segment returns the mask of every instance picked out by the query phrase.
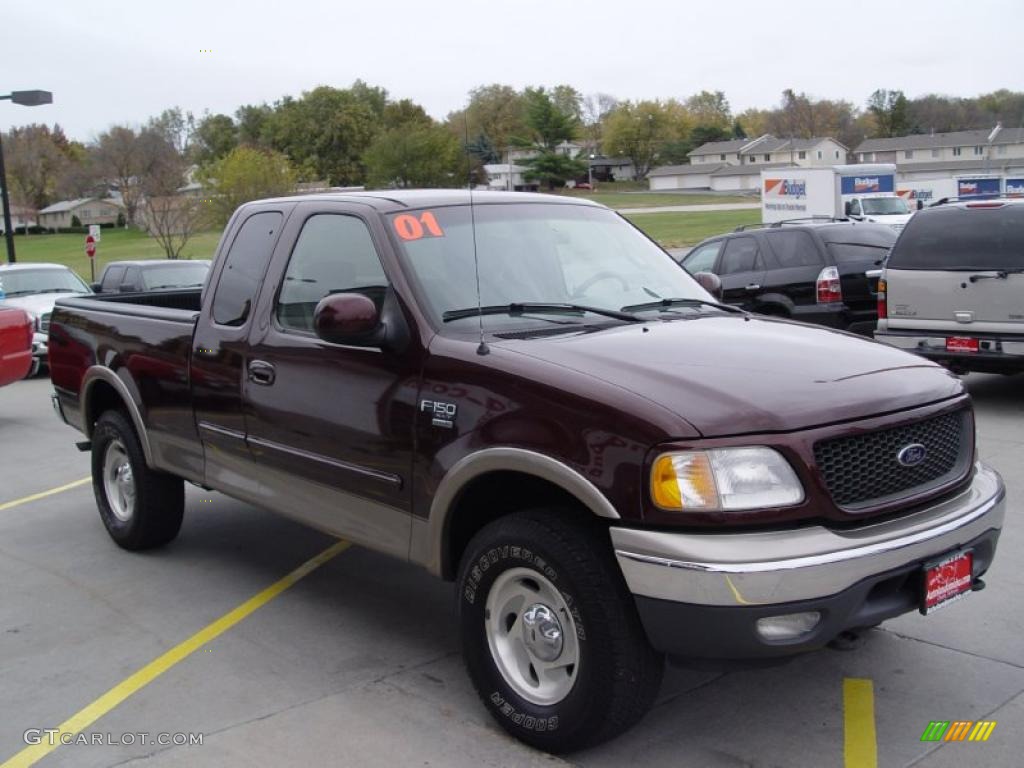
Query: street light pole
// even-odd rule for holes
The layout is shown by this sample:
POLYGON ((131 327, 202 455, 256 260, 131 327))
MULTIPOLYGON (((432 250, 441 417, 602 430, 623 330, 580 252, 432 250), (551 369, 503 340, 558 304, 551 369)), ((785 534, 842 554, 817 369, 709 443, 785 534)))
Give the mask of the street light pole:
MULTIPOLYGON (((4 229, 8 263, 15 263, 16 259, 13 232, 13 225, 10 211, 9 192, 2 146, 2 139, 0 139, 0 187, 2 187, 2 208, 4 224, 4 229)), ((35 106, 52 103, 52 92, 37 90, 29 91, 16 91, 0 96, 0 100, 10 100, 16 104, 27 106, 35 106)))
POLYGON ((7 181, 5 165, 3 156, 2 137, 0 137, 0 184, 2 184, 2 208, 4 227, 4 234, 6 245, 8 263, 15 263, 16 261, 13 229, 12 220, 10 209, 8 185, 7 181))

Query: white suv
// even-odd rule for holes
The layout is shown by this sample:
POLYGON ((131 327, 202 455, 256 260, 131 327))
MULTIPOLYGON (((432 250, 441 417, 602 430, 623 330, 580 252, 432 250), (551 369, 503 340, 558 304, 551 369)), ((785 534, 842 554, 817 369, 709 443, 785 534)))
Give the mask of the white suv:
POLYGON ((878 289, 879 319, 875 339, 923 355, 957 372, 976 371, 1007 373, 1024 372, 1024 199, 1002 199, 950 202, 919 211, 905 228, 887 260, 878 289))

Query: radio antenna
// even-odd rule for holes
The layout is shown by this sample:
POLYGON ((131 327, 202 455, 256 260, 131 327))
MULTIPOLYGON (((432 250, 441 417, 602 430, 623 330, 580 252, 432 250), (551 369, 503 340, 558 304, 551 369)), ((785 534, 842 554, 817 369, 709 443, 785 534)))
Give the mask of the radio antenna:
POLYGON ((474 265, 476 286, 479 330, 479 344, 477 348, 477 354, 482 356, 489 354, 489 348, 485 341, 484 332, 478 251, 475 224, 475 212, 473 196, 472 161, 472 156, 469 148, 470 144, 468 121, 468 107, 464 114, 464 122, 466 142, 467 172, 467 182, 471 223, 471 229, 474 265))

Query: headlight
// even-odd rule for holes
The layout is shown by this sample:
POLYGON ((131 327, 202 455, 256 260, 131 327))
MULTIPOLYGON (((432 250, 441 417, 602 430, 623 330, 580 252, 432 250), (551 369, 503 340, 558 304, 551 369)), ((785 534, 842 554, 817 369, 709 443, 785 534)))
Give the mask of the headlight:
POLYGON ((658 507, 671 511, 726 511, 787 506, 800 503, 804 498, 804 490, 789 463, 775 450, 764 447, 745 447, 673 452, 660 455, 654 463, 651 476, 651 498, 658 507))

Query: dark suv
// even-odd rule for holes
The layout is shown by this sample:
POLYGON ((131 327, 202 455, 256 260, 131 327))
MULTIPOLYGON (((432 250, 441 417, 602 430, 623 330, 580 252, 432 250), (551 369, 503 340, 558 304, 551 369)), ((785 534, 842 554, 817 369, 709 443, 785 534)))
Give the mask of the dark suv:
POLYGON ((804 221, 780 223, 754 229, 743 228, 702 242, 680 262, 689 273, 710 272, 720 276, 724 301, 753 312, 780 316, 868 335, 873 333, 877 318, 877 277, 870 277, 865 273, 879 268, 898 237, 889 227, 870 223, 847 221, 816 223, 804 221))

